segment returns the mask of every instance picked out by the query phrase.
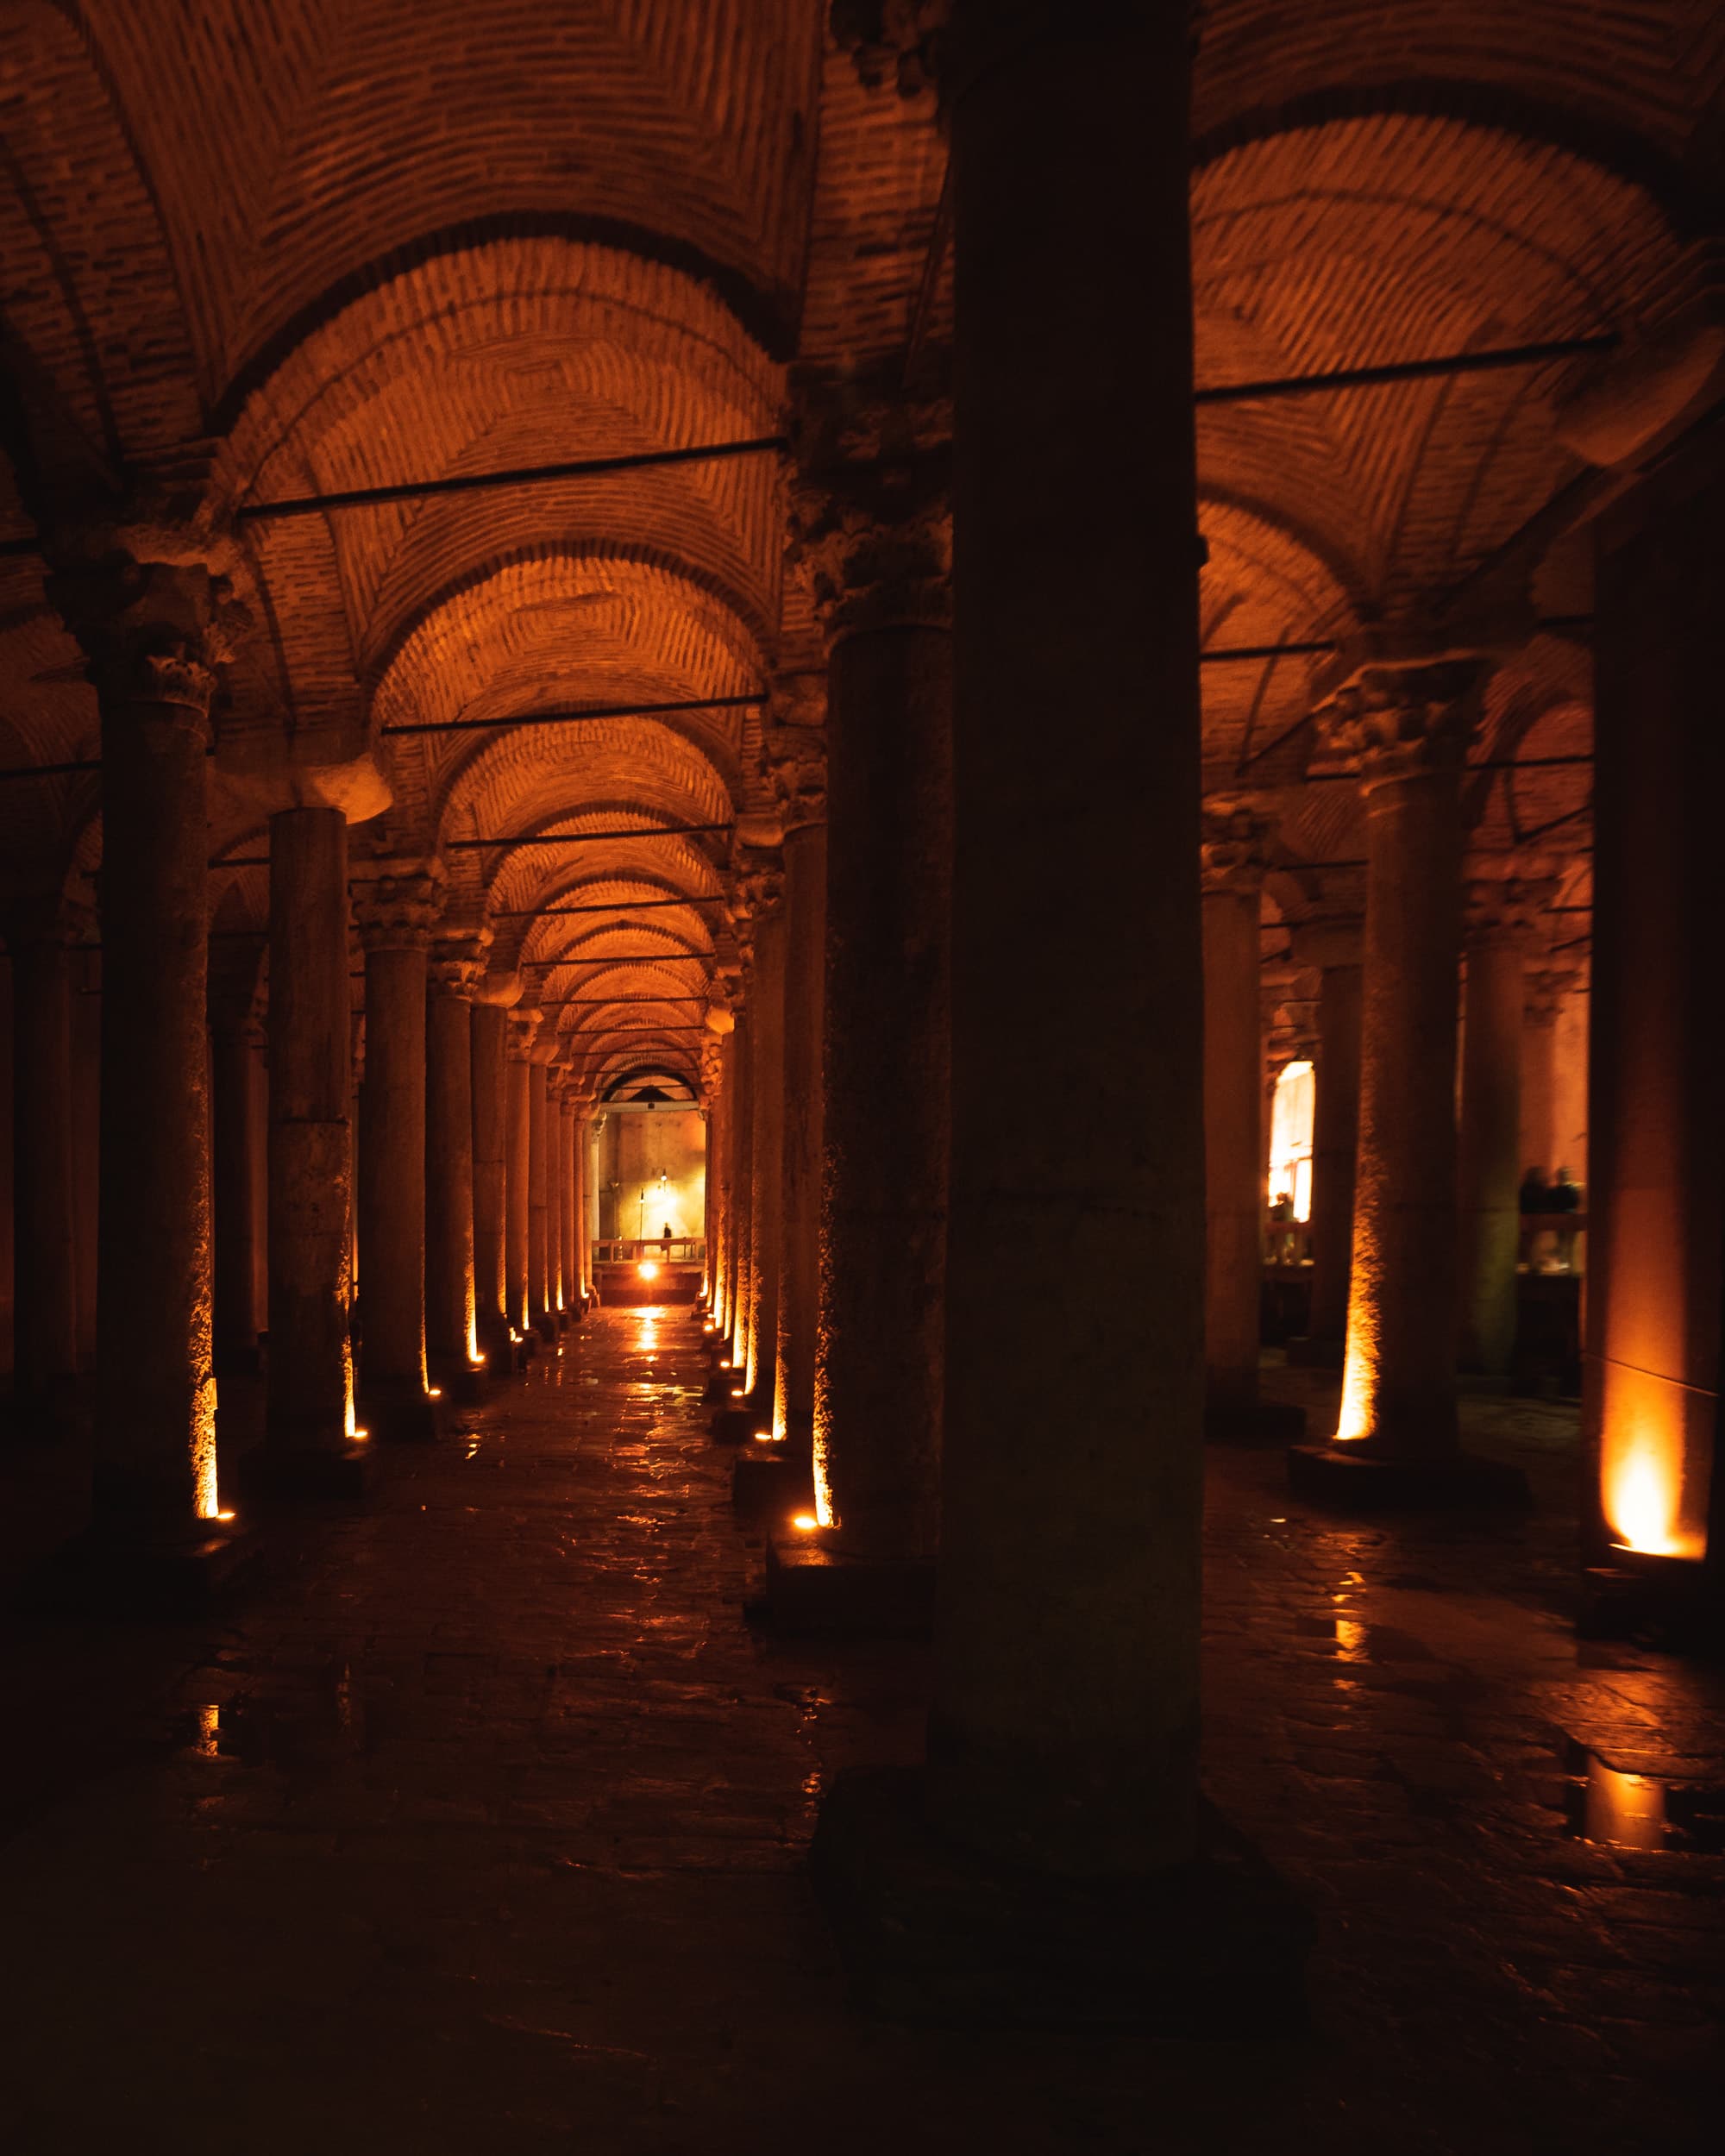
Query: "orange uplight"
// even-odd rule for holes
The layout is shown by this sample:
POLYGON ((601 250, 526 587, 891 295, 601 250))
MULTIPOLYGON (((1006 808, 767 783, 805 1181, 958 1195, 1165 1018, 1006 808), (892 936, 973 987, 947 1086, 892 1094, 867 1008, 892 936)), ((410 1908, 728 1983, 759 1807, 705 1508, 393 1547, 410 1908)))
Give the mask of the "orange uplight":
POLYGON ((220 1709, 216 1704, 206 1704, 198 1708, 199 1727, 195 1749, 201 1757, 218 1758, 220 1747, 220 1709))
POLYGON ((428 1391, 428 1397, 433 1400, 442 1399, 443 1391, 438 1387, 429 1387, 428 1391))
POLYGON ((215 1516, 219 1522, 225 1523, 230 1523, 235 1520, 236 1515, 235 1511, 231 1509, 223 1509, 217 1512, 215 1516))
POLYGON ((782 1438, 778 1433, 769 1431, 758 1431, 753 1433, 753 1442, 765 1444, 774 1444, 784 1442, 782 1438))
POLYGON ((1596 1758, 1590 1764, 1585 1790, 1583 1834, 1587 1840, 1641 1850, 1660 1850, 1666 1845, 1665 1783, 1657 1779, 1611 1768, 1596 1758))
POLYGON ((794 1516, 791 1525, 799 1531, 806 1532, 814 1531, 819 1523, 812 1514, 804 1513, 794 1516))
POLYGON ((1678 1501, 1674 1463, 1662 1457, 1658 1448, 1643 1436, 1641 1443, 1615 1450, 1607 1447, 1604 1477, 1604 1503, 1607 1518, 1621 1547, 1650 1554, 1685 1554, 1675 1530, 1678 1501))
POLYGON ((485 1367, 487 1358, 484 1353, 470 1351, 467 1360, 470 1369, 478 1369, 485 1367))
POLYGON ((661 1268, 657 1262, 650 1260, 643 1260, 637 1264, 637 1275, 643 1280, 649 1281, 658 1278, 661 1268))
POLYGON ((740 1400, 746 1397, 746 1388, 739 1387, 731 1388, 731 1396, 734 1399, 740 1400))
POLYGON ((364 1442, 368 1440, 370 1433, 368 1428, 361 1426, 354 1426, 349 1434, 354 1441, 364 1442))

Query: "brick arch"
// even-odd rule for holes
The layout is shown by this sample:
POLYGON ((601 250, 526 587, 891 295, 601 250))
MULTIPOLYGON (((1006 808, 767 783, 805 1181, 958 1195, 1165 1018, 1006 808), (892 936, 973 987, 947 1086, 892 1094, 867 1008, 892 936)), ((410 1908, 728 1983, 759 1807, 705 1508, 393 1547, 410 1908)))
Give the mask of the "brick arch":
POLYGON ((43 465, 120 467, 126 459, 177 446, 203 433, 203 411, 194 390, 190 334, 160 211, 122 97, 79 11, 41 0, 15 0, 0 23, 0 77, 8 83, 5 154, 0 164, 0 275, 5 291, 7 339, 29 359, 23 388, 43 465))
MULTIPOLYGON (((496 919, 493 964, 512 967, 539 908, 553 903, 580 885, 652 891, 654 896, 715 896, 719 874, 716 862, 699 839, 654 835, 652 821, 642 812, 608 807, 573 815, 566 812, 543 818, 540 829, 568 833, 568 845, 500 849, 498 855, 475 853, 452 857, 451 886, 471 893, 480 906, 505 917, 496 919), (610 841, 582 846, 580 830, 624 828, 631 813, 642 824, 640 841, 610 841)), ((620 912, 627 899, 618 897, 620 912)))
POLYGON ((1696 118, 1709 109, 1725 78, 1725 35, 1714 13, 1684 0, 1529 0, 1511 9, 1490 0, 1450 0, 1440 12, 1422 0, 1334 0, 1319 13, 1291 12, 1277 0, 1212 0, 1205 9, 1195 85, 1194 133, 1201 155, 1208 155, 1283 118, 1322 119, 1364 108, 1453 112, 1562 144, 1646 185, 1676 211, 1711 189, 1717 174, 1697 176, 1690 154, 1696 118), (1275 85, 1275 107, 1264 105, 1264 85, 1275 85))
MULTIPOLYGON (((1198 374, 1206 384, 1297 374, 1367 362, 1639 327, 1684 289, 1684 265, 1672 226, 1642 190, 1570 152, 1452 118, 1379 112, 1254 138, 1215 155, 1194 180, 1194 222, 1198 374)), ((1275 403, 1208 408, 1200 414, 1200 476, 1207 486, 1299 511, 1325 552, 1355 562, 1363 587, 1389 611, 1458 579, 1515 528, 1528 500, 1544 498, 1565 469, 1546 403, 1574 367, 1419 382, 1275 403)))

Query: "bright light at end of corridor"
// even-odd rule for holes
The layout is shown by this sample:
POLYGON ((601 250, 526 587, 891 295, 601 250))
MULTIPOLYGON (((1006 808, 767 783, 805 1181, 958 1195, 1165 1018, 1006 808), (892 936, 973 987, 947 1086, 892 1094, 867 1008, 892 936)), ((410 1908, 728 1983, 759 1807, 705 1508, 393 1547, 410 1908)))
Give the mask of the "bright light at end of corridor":
POLYGON ((819 1524, 814 1514, 808 1513, 801 1513, 794 1517, 791 1523, 793 1526, 800 1532, 807 1532, 814 1531, 819 1524))
POLYGON ((656 1261, 643 1260, 637 1266, 637 1275, 642 1280, 649 1281, 658 1278, 661 1268, 656 1261))

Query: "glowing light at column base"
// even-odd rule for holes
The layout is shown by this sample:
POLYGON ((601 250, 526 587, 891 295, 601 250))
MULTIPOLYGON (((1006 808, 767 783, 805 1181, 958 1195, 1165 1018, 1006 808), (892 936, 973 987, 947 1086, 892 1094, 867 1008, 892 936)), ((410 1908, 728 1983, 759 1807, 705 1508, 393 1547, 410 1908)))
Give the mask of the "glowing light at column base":
POLYGON ((217 1517, 219 1508, 216 1432, 216 1388, 212 1378, 201 1387, 194 1413, 191 1452, 195 1517, 208 1521, 217 1517))
POLYGON ((1667 1456, 1654 1433, 1639 1432, 1621 1446, 1607 1443, 1603 1473, 1604 1514, 1618 1546, 1640 1553, 1699 1558, 1705 1552, 1699 1537, 1683 1534, 1679 1527, 1679 1470, 1678 1461, 1667 1456))

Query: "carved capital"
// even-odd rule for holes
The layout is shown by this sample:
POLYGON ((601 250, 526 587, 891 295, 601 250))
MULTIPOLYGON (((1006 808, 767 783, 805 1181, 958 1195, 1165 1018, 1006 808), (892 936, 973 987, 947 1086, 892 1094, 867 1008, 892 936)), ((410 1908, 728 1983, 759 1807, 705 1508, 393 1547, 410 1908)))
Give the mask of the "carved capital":
POLYGON ((1273 827, 1273 820, 1241 806, 1223 804, 1203 808, 1201 828, 1201 887, 1206 896, 1230 893, 1254 893, 1260 889, 1268 863, 1268 843, 1273 827))
POLYGON ((380 856, 357 859, 350 864, 350 886, 355 920, 364 948, 368 951, 398 949, 427 949, 442 906, 444 868, 434 856, 380 856))
POLYGON ((950 407, 942 401, 884 398, 848 384, 802 388, 793 419, 796 473, 790 488, 787 565, 803 583, 829 643, 859 630, 910 625, 949 626, 951 612, 950 407))
POLYGON ((1460 765, 1479 724, 1490 661, 1468 655, 1407 664, 1369 662, 1314 715, 1326 755, 1358 761, 1363 790, 1390 780, 1460 765))
POLYGON ((138 705, 152 708, 154 717, 205 735, 220 667, 229 660, 244 618, 227 580, 198 561, 143 559, 113 550, 94 558, 73 549, 71 559, 47 579, 47 596, 87 655, 91 678, 105 711, 138 705))
POLYGON ((525 1062, 532 1060, 531 1052, 545 1013, 537 1007, 522 1007, 518 1006, 509 1012, 507 1031, 507 1054, 511 1061, 525 1062))
POLYGON ((742 947, 746 931, 745 970, 752 956, 755 929, 782 904, 784 881, 782 859, 776 850, 750 848, 740 850, 733 881, 733 893, 726 908, 742 947))
POLYGON ((699 1051, 700 1075, 699 1092, 702 1106, 710 1107, 720 1096, 723 1086, 723 1050, 721 1040, 715 1037, 702 1041, 699 1051))
POLYGON ((1545 915, 1556 895, 1556 880, 1474 876, 1465 885, 1465 937, 1468 945, 1507 944, 1530 947, 1545 924, 1545 915))
POLYGON ((763 736, 762 754, 768 786, 786 833, 826 821, 826 749, 824 728, 801 725, 769 725, 763 736))
POLYGON ((444 933, 433 940, 428 973, 430 984, 441 993, 471 1000, 484 972, 492 937, 489 928, 480 927, 455 934, 444 933))
POLYGON ((944 35, 951 15, 951 0, 832 0, 829 18, 831 34, 840 50, 849 54, 862 85, 872 91, 892 85, 901 97, 914 98, 933 89, 937 83, 944 35))

